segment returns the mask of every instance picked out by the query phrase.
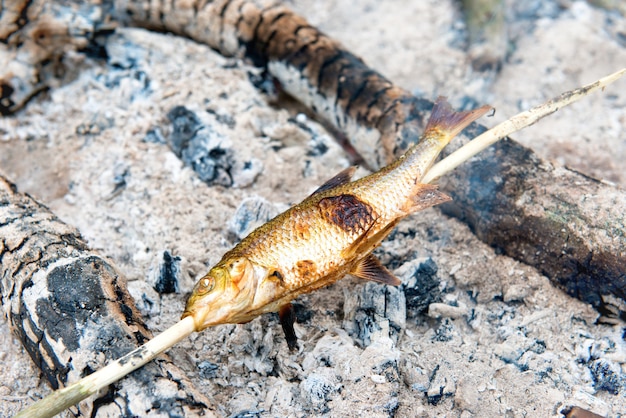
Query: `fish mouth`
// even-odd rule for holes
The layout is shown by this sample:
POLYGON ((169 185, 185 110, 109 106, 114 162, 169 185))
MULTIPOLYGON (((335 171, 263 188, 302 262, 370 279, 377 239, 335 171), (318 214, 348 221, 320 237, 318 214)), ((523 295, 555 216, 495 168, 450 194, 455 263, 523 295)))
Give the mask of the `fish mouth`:
POLYGON ((187 299, 185 309, 181 317, 181 320, 189 316, 194 316, 195 318, 195 312, 197 311, 197 307, 195 307, 197 301, 193 294, 187 299))
POLYGON ((198 332, 205 328, 207 328, 202 326, 203 321, 204 317, 203 319, 199 321, 197 315, 197 311, 193 311, 189 309, 186 309, 181 316, 181 320, 185 319, 185 318, 190 316, 193 318, 195 327, 195 331, 198 332))
POLYGON ((189 316, 190 316, 194 319, 196 332, 198 332, 210 327, 222 324, 233 323, 237 323, 236 318, 240 313, 229 304, 225 306, 215 304, 217 303, 207 304, 202 304, 200 299, 197 304, 191 299, 181 317, 181 320, 189 316))
POLYGON ((190 316, 194 319, 195 327, 196 331, 199 332, 209 327, 229 323, 229 319, 232 315, 225 313, 223 309, 213 310, 207 307, 202 307, 192 310, 186 310, 180 319, 190 316))
POLYGON ((191 316, 194 320, 196 332, 198 332, 208 327, 208 326, 215 325, 214 323, 206 324, 207 318, 211 312, 217 313, 215 309, 211 309, 211 304, 201 303, 203 302, 202 298, 198 298, 193 295, 188 299, 184 312, 181 316, 181 320, 187 317, 191 316))

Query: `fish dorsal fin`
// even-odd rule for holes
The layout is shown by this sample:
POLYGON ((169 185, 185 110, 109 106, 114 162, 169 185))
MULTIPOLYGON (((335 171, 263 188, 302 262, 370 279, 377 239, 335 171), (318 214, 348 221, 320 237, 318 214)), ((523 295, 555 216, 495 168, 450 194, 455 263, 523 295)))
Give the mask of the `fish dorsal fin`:
POLYGON ((330 189, 335 187, 349 182, 354 174, 356 170, 357 166, 352 166, 343 170, 327 181, 323 184, 311 194, 311 196, 330 189))
POLYGON ((350 274, 360 278, 384 284, 396 286, 400 285, 401 281, 391 273, 388 269, 384 267, 376 257, 370 254, 359 262, 350 274))

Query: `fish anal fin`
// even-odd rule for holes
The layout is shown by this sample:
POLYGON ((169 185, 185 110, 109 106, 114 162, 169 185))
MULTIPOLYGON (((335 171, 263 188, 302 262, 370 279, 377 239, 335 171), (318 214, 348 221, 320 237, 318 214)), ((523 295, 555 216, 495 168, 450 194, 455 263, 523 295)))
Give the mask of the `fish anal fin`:
POLYGON ((414 193, 403 209, 406 215, 425 209, 429 207, 444 203, 453 200, 448 195, 438 190, 438 187, 433 185, 419 183, 416 184, 414 193))
POLYGON ((327 181, 323 184, 311 194, 311 196, 349 182, 353 176, 356 170, 356 166, 352 166, 343 170, 327 181))
POLYGON ((363 279, 394 286, 399 286, 402 282, 385 267, 380 262, 376 257, 370 254, 358 263, 350 274, 363 279))
POLYGON ((280 322, 285 335, 288 346, 290 351, 294 351, 298 349, 297 337, 295 333, 294 327, 294 323, 296 318, 295 311, 291 303, 287 303, 280 308, 279 313, 280 322))

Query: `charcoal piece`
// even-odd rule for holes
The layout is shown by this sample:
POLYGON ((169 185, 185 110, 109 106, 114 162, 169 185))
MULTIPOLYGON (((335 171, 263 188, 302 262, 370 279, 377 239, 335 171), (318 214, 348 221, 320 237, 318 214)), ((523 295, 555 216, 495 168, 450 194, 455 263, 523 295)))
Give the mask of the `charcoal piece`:
POLYGON ((302 393, 305 398, 309 400, 314 410, 319 413, 326 413, 330 412, 327 402, 332 400, 333 395, 339 391, 342 386, 339 381, 339 377, 332 368, 322 367, 311 373, 301 382, 300 387, 302 393))
POLYGON ((239 160, 236 161, 230 172, 235 187, 242 188, 247 187, 253 184, 258 176, 263 171, 264 167, 263 162, 259 159, 255 158, 251 158, 245 161, 239 160))
POLYGON ((270 202, 263 198, 258 196, 252 196, 243 200, 228 223, 228 230, 231 241, 235 242, 241 240, 257 227, 265 223, 274 217, 279 213, 278 209, 270 202))
POLYGON ((362 342, 364 346, 369 346, 375 335, 388 327, 383 323, 388 321, 389 336, 396 340, 400 332, 406 327, 406 314, 404 294, 399 288, 376 283, 368 282, 357 291, 353 288, 344 293, 344 327, 362 342))
POLYGON ((319 136, 312 136, 309 146, 309 150, 307 151, 307 155, 316 157, 323 156, 329 150, 328 145, 322 140, 320 140, 319 136))
POLYGON ((203 136, 199 136, 197 141, 192 140, 189 147, 183 151, 182 156, 183 161, 193 169, 203 181, 209 184, 221 185, 227 187, 231 186, 233 182, 230 172, 233 163, 232 150, 219 147, 211 147, 211 139, 203 136))
POLYGON ((218 112, 217 110, 210 108, 206 108, 206 112, 214 116, 216 121, 227 126, 231 129, 235 128, 236 124, 236 119, 232 116, 228 114, 218 112))
POLYGON ((386 358, 379 363, 372 366, 372 371, 376 374, 384 376, 386 382, 400 382, 400 373, 397 358, 391 357, 386 358))
POLYGON ((217 377, 218 369, 219 371, 219 366, 216 364, 205 360, 201 362, 196 366, 198 367, 200 376, 204 379, 209 379, 217 377))
POLYGON ((409 317, 415 317, 426 312, 430 304, 441 301, 441 292, 439 288, 440 281, 437 275, 438 267, 434 260, 430 258, 421 263, 403 287, 406 300, 406 307, 409 317))
POLYGON ((546 350, 546 345, 545 341, 539 339, 535 339, 533 343, 528 349, 528 350, 533 352, 537 354, 543 354, 546 350))
POLYGON ((269 97, 270 100, 277 100, 279 92, 279 85, 273 76, 266 70, 258 71, 247 71, 248 77, 252 85, 255 87, 262 93, 269 97))
POLYGON ((161 144, 166 144, 167 142, 160 128, 158 127, 157 127, 149 129, 146 133, 146 134, 142 140, 143 142, 161 144))
POLYGON ((113 184, 113 188, 107 199, 108 200, 112 199, 120 194, 126 188, 127 184, 128 177, 130 176, 130 170, 128 166, 121 162, 117 162, 113 170, 113 178, 112 180, 113 184))
POLYGON ((176 106, 167 114, 172 124, 172 130, 168 142, 174 153, 196 172, 200 179, 210 185, 221 185, 227 187, 232 186, 233 182, 231 171, 234 164, 234 154, 231 148, 227 146, 228 140, 209 126, 203 125, 196 114, 182 106, 176 106))
POLYGON ((452 321, 448 318, 444 318, 441 322, 440 326, 436 330, 434 335, 432 339, 439 342, 447 342, 453 340, 454 329, 454 325, 452 321))
POLYGON ((182 150, 187 147, 190 140, 195 136, 197 132, 202 126, 200 121, 196 114, 190 111, 183 106, 177 106, 168 112, 167 116, 172 125, 172 131, 169 137, 169 144, 174 153, 180 158, 182 155, 182 150))
POLYGON ((400 406, 400 404, 399 400, 397 396, 393 396, 389 401, 384 404, 382 409, 387 413, 389 417, 395 417, 396 413, 400 406))
POLYGON ((430 378, 430 386, 426 393, 428 403, 432 405, 437 405, 442 399, 453 396, 456 392, 456 379, 453 372, 451 370, 450 365, 446 363, 443 363, 436 366, 430 378))
POLYGON ((307 145, 307 156, 316 157, 320 157, 326 154, 329 149, 327 142, 331 140, 328 136, 320 134, 317 129, 314 129, 310 124, 309 120, 306 115, 301 113, 294 117, 289 118, 288 121, 309 134, 310 138, 307 145))
POLYGON ((243 391, 243 393, 239 393, 228 402, 227 410, 231 412, 227 416, 230 418, 260 418, 260 412, 258 408, 258 401, 250 394, 243 391))
POLYGON ((99 112, 92 116, 89 120, 82 123, 77 126, 75 132, 79 135, 98 135, 104 131, 111 128, 115 125, 115 120, 112 116, 108 115, 99 112))
POLYGON ((140 298, 136 300, 136 304, 139 310, 144 317, 151 318, 159 316, 161 313, 161 301, 158 292, 152 288, 146 287, 142 293, 140 298))
POLYGON ((181 272, 181 258, 177 256, 173 256, 169 251, 164 250, 162 259, 159 264, 158 271, 153 286, 156 291, 161 294, 178 293, 179 291, 179 283, 181 272))
POLYGON ((596 391, 605 391, 613 395, 617 395, 621 392, 626 391, 626 377, 621 373, 620 366, 618 365, 603 359, 599 359, 591 362, 588 366, 594 383, 594 387, 596 391))
POLYGON ((381 326, 377 323, 376 312, 373 308, 359 308, 354 316, 354 321, 356 325, 357 336, 359 340, 363 341, 363 345, 367 346, 371 344, 372 335, 381 331, 381 326))
POLYGON ((237 414, 233 415, 232 414, 232 418, 257 418, 261 417, 261 412, 259 411, 254 410, 252 411, 246 411, 238 412, 237 414))

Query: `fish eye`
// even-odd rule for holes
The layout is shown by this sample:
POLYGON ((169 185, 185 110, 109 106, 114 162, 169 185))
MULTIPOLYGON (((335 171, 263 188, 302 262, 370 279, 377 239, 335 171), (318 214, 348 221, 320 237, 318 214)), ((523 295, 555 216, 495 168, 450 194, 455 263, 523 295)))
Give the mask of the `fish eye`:
POLYGON ((215 286, 215 281, 212 277, 208 276, 206 276, 200 280, 196 288, 197 293, 202 294, 212 291, 215 286))

